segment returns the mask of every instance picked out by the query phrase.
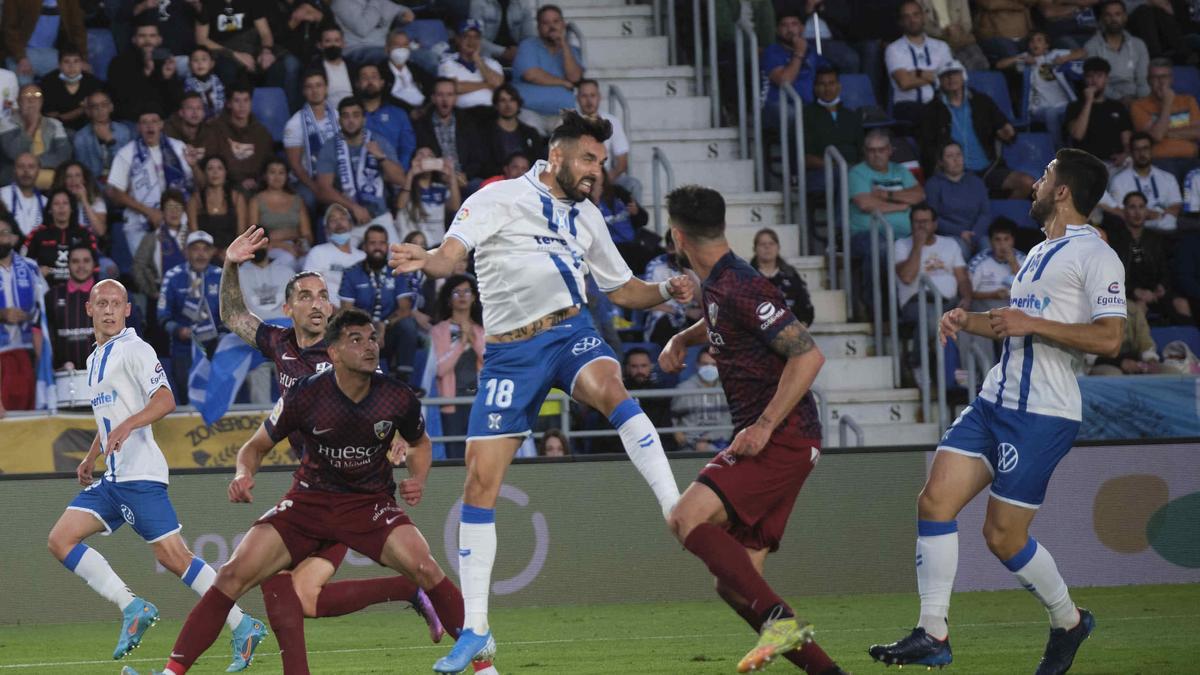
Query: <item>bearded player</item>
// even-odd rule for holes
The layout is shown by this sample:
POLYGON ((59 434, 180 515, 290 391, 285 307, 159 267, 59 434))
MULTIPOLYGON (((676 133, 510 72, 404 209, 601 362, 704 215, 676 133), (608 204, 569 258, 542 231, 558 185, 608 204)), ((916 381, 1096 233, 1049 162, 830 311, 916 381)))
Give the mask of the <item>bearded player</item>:
POLYGON ((780 290, 731 250, 725 237, 725 203, 718 191, 694 185, 676 189, 667 196, 670 229, 678 252, 702 280, 704 318, 670 339, 658 359, 666 372, 681 371, 689 346, 707 345, 716 362, 736 431, 730 446, 713 458, 683 495, 670 518, 670 527, 686 549, 702 560, 716 578, 718 594, 761 636, 757 645, 738 663, 738 672, 757 670, 781 655, 810 674, 835 675, 843 672, 812 640, 812 625, 798 617, 762 576, 766 555, 777 550, 797 495, 820 456, 821 424, 810 389, 825 360, 805 327, 789 310, 780 290))
POLYGON ((228 490, 231 502, 251 502, 255 476, 265 455, 280 441, 296 433, 302 440, 301 464, 289 493, 255 523, 218 574, 214 584, 188 616, 163 673, 183 675, 214 641, 222 617, 237 599, 258 584, 310 557, 330 541, 337 541, 411 578, 428 596, 445 626, 462 626, 462 596, 431 555, 428 544, 395 499, 397 489, 388 452, 397 433, 409 446, 406 462, 410 476, 399 485, 400 496, 411 506, 419 503, 432 459, 431 442, 426 432, 418 398, 407 385, 376 372, 379 361, 379 345, 371 317, 361 310, 347 309, 332 317, 324 335, 332 368, 298 382, 286 398, 280 398, 272 412, 238 454, 237 473, 228 490))
POLYGON ((654 285, 635 279, 610 238, 602 213, 586 197, 601 177, 611 125, 605 119, 589 120, 574 111, 564 111, 563 121, 551 135, 549 160, 538 161, 528 173, 475 193, 464 203, 441 245, 431 252, 414 245, 393 245, 390 265, 401 273, 422 270, 431 277, 447 277, 474 248, 487 345, 479 378, 479 392, 471 409, 466 450, 467 475, 459 536, 460 575, 467 605, 465 631, 450 654, 435 664, 435 672, 458 673, 475 659, 490 657, 495 648, 487 616, 488 594, 497 545, 494 508, 506 470, 536 416, 551 385, 559 387, 581 402, 605 414, 618 431, 624 449, 653 491, 665 518, 680 496, 655 427, 625 388, 616 356, 599 335, 587 314, 584 275, 589 272, 615 305, 644 310, 673 298, 687 303, 692 295, 691 281, 684 275, 654 285))
MULTIPOLYGON (((303 619, 345 615, 376 603, 407 600, 428 623, 432 641, 439 642, 444 631, 428 598, 416 584, 402 575, 329 583, 348 551, 345 545, 336 543, 319 550, 291 570, 266 580, 261 587, 269 621, 279 643, 285 673, 308 673, 303 619)), ((278 384, 282 397, 298 380, 331 367, 323 335, 333 309, 324 279, 317 272, 299 272, 285 286, 284 314, 293 321, 292 327, 284 328, 266 323, 247 309, 239 280, 240 263, 266 252, 269 242, 263 229, 253 226, 231 243, 227 250, 221 285, 221 320, 236 334, 274 362, 278 373, 278 384)), ((294 452, 299 453, 302 447, 302 437, 295 435, 290 438, 294 452)))
MULTIPOLYGON (((98 432, 76 473, 84 488, 68 506, 49 534, 48 549, 62 564, 122 611, 123 621, 113 659, 121 659, 138 646, 147 630, 159 620, 159 610, 150 602, 133 594, 100 553, 82 542, 96 533, 108 535, 126 523, 152 548, 156 559, 200 596, 208 591, 218 574, 202 559, 193 555, 179 533, 182 528, 168 495, 168 464, 152 433, 151 425, 175 410, 175 402, 166 375, 153 349, 125 324, 131 310, 125 286, 114 280, 103 280, 93 285, 85 308, 93 323, 97 347, 87 359, 88 380, 98 432), (102 451, 106 458, 105 474, 98 480, 93 480, 93 465, 102 451)), ((264 625, 233 605, 223 617, 233 632, 233 661, 227 670, 234 672, 247 668, 259 643, 266 634, 264 625)))
POLYGON ((916 566, 920 605, 919 623, 908 636, 890 644, 869 647, 871 657, 886 664, 950 665, 952 659, 947 616, 958 560, 957 513, 982 490, 991 486, 983 533, 989 549, 1046 608, 1052 628, 1036 675, 1057 675, 1068 671, 1081 644, 1095 628, 1094 615, 1074 604, 1053 557, 1028 531, 1056 466, 1071 448, 1081 423, 1082 405, 1074 365, 1086 353, 1115 356, 1122 342, 1126 317, 1124 268, 1117 255, 1086 220, 1106 189, 1108 174, 1103 162, 1082 150, 1060 149, 1036 185, 1031 215, 1042 224, 1046 239, 1030 250, 1011 287, 1009 307, 972 314, 958 308, 944 314, 938 327, 941 343, 963 331, 1004 342, 1000 363, 990 371, 976 400, 967 407, 941 439, 926 484, 918 499, 916 566))

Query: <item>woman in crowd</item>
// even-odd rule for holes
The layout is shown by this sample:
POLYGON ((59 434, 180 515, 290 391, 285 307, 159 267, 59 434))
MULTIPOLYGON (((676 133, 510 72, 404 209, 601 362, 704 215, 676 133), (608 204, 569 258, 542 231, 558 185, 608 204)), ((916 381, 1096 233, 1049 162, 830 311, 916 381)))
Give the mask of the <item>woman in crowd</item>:
POLYGON ((305 255, 313 243, 312 227, 308 212, 301 198, 288 185, 288 168, 283 160, 273 157, 267 161, 263 176, 264 189, 252 198, 249 205, 249 222, 263 227, 269 237, 271 248, 278 250, 274 257, 281 258, 283 253, 290 256, 293 266, 305 255))
POLYGON ((187 208, 188 225, 191 230, 202 230, 212 235, 219 260, 223 260, 225 250, 232 241, 246 229, 246 203, 244 197, 228 183, 228 170, 224 159, 217 155, 210 155, 201 162, 205 187, 196 191, 191 197, 187 208))
POLYGON ((571 454, 569 442, 565 434, 559 429, 556 428, 546 429, 538 445, 538 456, 547 457, 563 457, 571 454))
POLYGON ((25 243, 26 255, 37 263, 47 282, 52 286, 67 283, 70 277, 66 254, 73 247, 80 244, 89 246, 92 250, 94 261, 99 259, 97 240, 92 232, 78 223, 76 199, 64 188, 50 189, 47 196, 43 224, 30 233, 25 243))
POLYGON ((107 234, 107 207, 89 170, 81 162, 72 160, 63 164, 56 169, 53 184, 54 189, 64 189, 74 197, 78 207, 78 224, 89 229, 99 238, 107 234))
POLYGON ((797 271, 780 256, 780 241, 777 233, 772 228, 763 228, 757 232, 754 238, 754 255, 750 261, 751 265, 781 290, 790 309, 797 318, 807 326, 811 326, 814 318, 814 309, 805 283, 797 271))
POLYGON ((423 146, 416 149, 413 156, 406 186, 402 188, 398 201, 398 212, 395 229, 402 237, 413 231, 420 231, 426 236, 426 245, 436 247, 441 243, 446 231, 446 223, 458 209, 461 203, 461 192, 455 176, 455 165, 451 158, 437 158, 432 148, 423 146))
MULTIPOLYGON (((438 294, 437 305, 439 322, 430 329, 431 350, 430 357, 436 365, 437 391, 440 396, 473 396, 478 388, 478 373, 482 367, 485 344, 477 286, 473 277, 466 275, 455 275, 448 278, 438 294)), ((441 407, 442 433, 448 436, 465 436, 471 407, 464 405, 446 405, 441 407)), ((447 458, 462 458, 465 454, 465 441, 445 443, 447 458)))

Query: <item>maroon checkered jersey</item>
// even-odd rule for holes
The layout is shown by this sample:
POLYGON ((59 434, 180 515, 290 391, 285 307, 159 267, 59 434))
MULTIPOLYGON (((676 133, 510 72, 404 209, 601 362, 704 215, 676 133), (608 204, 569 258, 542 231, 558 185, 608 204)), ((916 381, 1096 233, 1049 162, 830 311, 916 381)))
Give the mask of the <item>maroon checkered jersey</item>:
MULTIPOLYGON (((711 353, 715 358, 736 432, 754 423, 764 411, 774 395, 787 360, 770 348, 770 343, 782 329, 799 320, 788 308, 782 292, 745 261, 730 252, 719 260, 701 287, 711 353)), ((811 439, 821 439, 821 427, 817 408, 811 392, 806 394, 778 426, 776 432, 811 439)))
POLYGON ((395 490, 392 466, 386 455, 397 432, 410 444, 418 442, 426 431, 418 397, 406 384, 379 373, 372 374, 369 392, 361 402, 355 404, 340 390, 331 369, 298 381, 286 397, 281 397, 264 425, 270 438, 276 443, 292 434, 301 438, 302 464, 295 474, 294 489, 310 489, 332 492, 379 493, 392 494, 395 490))
POLYGON ((298 346, 294 327, 286 328, 269 324, 264 322, 258 327, 255 338, 256 345, 264 357, 273 361, 278 373, 278 381, 281 394, 286 394, 297 381, 315 373, 322 372, 332 367, 324 341, 303 350, 298 346))

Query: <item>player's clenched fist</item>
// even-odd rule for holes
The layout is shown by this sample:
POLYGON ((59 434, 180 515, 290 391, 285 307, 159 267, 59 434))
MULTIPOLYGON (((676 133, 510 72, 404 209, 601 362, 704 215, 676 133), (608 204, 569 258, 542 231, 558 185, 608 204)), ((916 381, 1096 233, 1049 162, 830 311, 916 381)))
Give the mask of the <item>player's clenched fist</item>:
POLYGON ((416 506, 419 502, 423 494, 423 481, 412 478, 408 478, 400 482, 398 486, 400 497, 410 506, 416 506))
POLYGON ((967 312, 961 308, 955 308, 943 314, 939 324, 938 334, 941 345, 946 346, 948 339, 953 339, 957 341, 957 333, 965 327, 967 322, 967 312))
POLYGON ((736 436, 725 452, 735 456, 754 456, 761 452, 770 438, 773 431, 757 423, 744 428, 736 436))
POLYGON ((238 474, 231 482, 228 489, 229 498, 231 502, 238 503, 253 503, 253 498, 251 492, 255 484, 253 476, 246 474, 238 474))
POLYGON ((1033 318, 1021 310, 1010 308, 999 308, 988 311, 988 318, 993 332, 999 337, 1021 337, 1033 333, 1033 318))
POLYGON ((660 353, 658 359, 659 365, 662 371, 668 373, 676 373, 681 371, 684 367, 687 354, 687 350, 682 341, 674 337, 670 338, 660 353))
POLYGON ((85 487, 90 486, 93 481, 93 470, 94 458, 89 454, 80 464, 77 468, 77 477, 80 484, 85 487))
POLYGON ((681 303, 685 304, 689 303, 692 299, 694 291, 694 285, 691 277, 685 274, 672 277, 668 280, 670 294, 673 299, 681 303))
POLYGON ((428 257, 428 252, 419 246, 412 244, 391 244, 388 265, 397 273, 409 273, 422 269, 428 257))

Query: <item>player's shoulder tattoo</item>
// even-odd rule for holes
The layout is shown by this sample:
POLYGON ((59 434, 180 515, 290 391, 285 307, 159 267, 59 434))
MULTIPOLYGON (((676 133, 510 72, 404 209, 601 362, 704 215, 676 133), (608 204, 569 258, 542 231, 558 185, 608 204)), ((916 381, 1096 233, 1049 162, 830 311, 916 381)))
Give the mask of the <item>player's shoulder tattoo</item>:
POLYGON ((771 349, 785 358, 801 355, 813 350, 816 346, 812 336, 805 325, 799 321, 793 321, 779 332, 770 342, 771 349))

